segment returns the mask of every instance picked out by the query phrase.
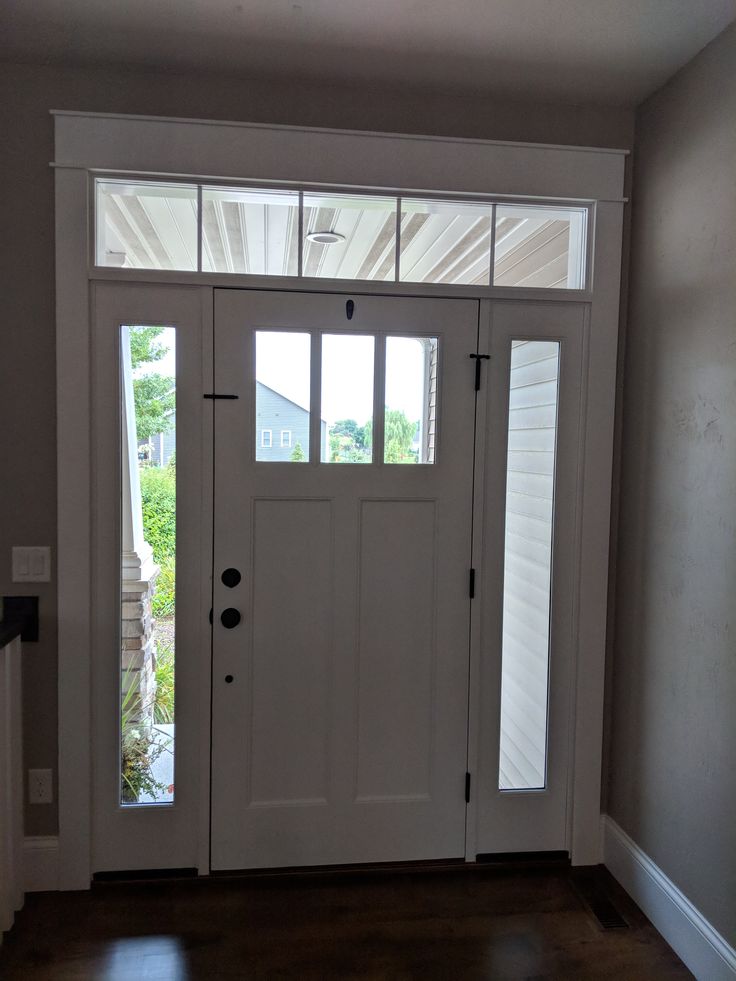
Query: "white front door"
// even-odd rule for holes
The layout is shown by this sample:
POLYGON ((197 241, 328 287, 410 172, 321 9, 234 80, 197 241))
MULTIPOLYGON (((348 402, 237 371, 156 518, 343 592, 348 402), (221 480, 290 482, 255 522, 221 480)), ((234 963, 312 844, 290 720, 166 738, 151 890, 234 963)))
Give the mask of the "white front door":
POLYGON ((215 393, 215 431, 211 866, 214 870, 457 858, 465 856, 471 534, 475 408, 474 373, 478 339, 478 302, 469 301, 222 290, 215 290, 215 393))

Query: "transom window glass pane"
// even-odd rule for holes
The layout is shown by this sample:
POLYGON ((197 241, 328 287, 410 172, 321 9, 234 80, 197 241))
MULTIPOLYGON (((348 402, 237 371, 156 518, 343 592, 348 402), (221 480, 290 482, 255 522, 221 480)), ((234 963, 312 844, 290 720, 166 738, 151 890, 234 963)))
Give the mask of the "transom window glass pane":
POLYGON ((491 205, 427 200, 402 199, 402 217, 400 247, 400 280, 409 282, 489 285, 490 279, 491 225, 491 205))
POLYGON ((311 277, 364 280, 395 280, 396 225, 397 199, 366 196, 305 194, 303 225, 303 275, 311 277))
POLYGON ((402 337, 388 336, 386 342, 385 406, 384 429, 384 463, 395 464, 434 463, 437 423, 438 339, 430 337, 402 337))
POLYGON ((121 546, 120 785, 121 805, 166 804, 174 802, 175 692, 176 524, 176 390, 175 329, 170 327, 122 326, 120 338, 121 366, 121 546))
POLYGON ((494 268, 493 285, 536 288, 560 288, 581 289, 585 287, 586 209, 550 208, 528 205, 498 205, 496 213, 494 268))
POLYGON ((343 334, 339 335, 323 334, 322 339, 322 380, 321 403, 323 434, 321 461, 328 463, 368 463, 372 462, 375 340, 373 336, 343 334))
POLYGON ((257 461, 272 462, 308 462, 310 449, 310 384, 311 338, 309 333, 285 331, 257 331, 255 337, 256 350, 255 395, 255 455, 257 461))
POLYGON ((197 270, 197 187, 192 185, 98 180, 96 184, 97 230, 96 265, 122 268, 135 268, 192 271, 197 270))
POLYGON ((550 611, 559 364, 559 342, 513 341, 511 353, 504 566, 499 788, 503 790, 542 789, 546 785, 550 632, 550 611))
POLYGON ((299 192, 237 188, 204 187, 202 194, 202 267, 204 271, 282 276, 298 276, 299 222, 299 192))

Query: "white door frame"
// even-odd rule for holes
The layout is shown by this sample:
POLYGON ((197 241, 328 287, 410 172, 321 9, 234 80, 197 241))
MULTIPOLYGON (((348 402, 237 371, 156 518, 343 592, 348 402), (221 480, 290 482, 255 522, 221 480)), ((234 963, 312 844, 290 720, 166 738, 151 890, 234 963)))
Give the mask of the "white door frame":
MULTIPOLYGON (((93 559, 91 433, 91 291, 93 281, 153 283, 198 286, 204 327, 211 330, 212 287, 292 289, 295 284, 259 277, 101 270, 90 267, 90 172, 108 170, 175 175, 217 174, 221 177, 299 181, 377 189, 397 186, 451 194, 497 194, 594 201, 592 236, 592 292, 426 287, 419 285, 298 280, 299 289, 366 293, 461 296, 579 302, 589 305, 584 357, 582 438, 581 537, 577 586, 579 656, 575 686, 575 733, 570 850, 574 865, 600 862, 599 831, 610 504, 621 259, 623 160, 626 152, 349 132, 58 112, 56 123, 56 286, 57 357, 59 784, 59 889, 88 889, 91 875, 91 700, 93 559)), ((200 816, 208 814, 208 780, 200 773, 200 816)), ((198 868, 207 871, 201 839, 198 868)), ((207 763, 202 743, 200 758, 207 763)))

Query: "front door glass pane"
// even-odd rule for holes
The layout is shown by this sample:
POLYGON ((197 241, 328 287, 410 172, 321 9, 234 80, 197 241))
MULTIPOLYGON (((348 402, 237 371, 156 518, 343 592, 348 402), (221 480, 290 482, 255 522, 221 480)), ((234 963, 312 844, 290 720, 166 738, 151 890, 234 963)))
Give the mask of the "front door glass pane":
POLYGON ((387 336, 386 341, 386 356, 384 438, 384 463, 396 464, 434 463, 436 446, 438 387, 438 339, 434 337, 405 337, 387 336))
POLYGON ((512 341, 511 355, 505 529, 499 786, 501 790, 543 789, 546 784, 550 637, 550 613, 559 366, 559 341, 512 341))
POLYGON ((308 462, 310 454, 310 365, 311 337, 309 333, 285 331, 256 331, 256 380, 255 407, 256 411, 255 460, 267 462, 308 462))
POLYGON ((133 326, 121 327, 121 547, 120 800, 123 805, 166 804, 174 801, 176 542, 176 336, 173 327, 133 326))
POLYGON ((321 461, 328 463, 368 463, 372 462, 374 382, 374 358, 375 340, 373 336, 346 334, 323 334, 322 339, 321 435, 321 461))

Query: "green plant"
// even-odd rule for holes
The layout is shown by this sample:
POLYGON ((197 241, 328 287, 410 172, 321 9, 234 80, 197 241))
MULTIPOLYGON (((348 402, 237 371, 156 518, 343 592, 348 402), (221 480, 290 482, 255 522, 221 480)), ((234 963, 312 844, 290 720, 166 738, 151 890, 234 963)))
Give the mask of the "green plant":
POLYGON ((136 683, 129 672, 123 672, 123 693, 121 703, 121 798, 124 803, 137 803, 144 794, 155 799, 166 791, 166 787, 154 778, 152 771, 153 764, 168 747, 157 737, 159 731, 142 719, 144 708, 141 704, 136 683))
POLYGON ((293 462, 303 462, 305 459, 305 454, 300 442, 297 440, 290 456, 290 460, 293 462))
POLYGON ((152 611, 155 618, 172 617, 175 612, 175 586, 176 568, 175 555, 170 555, 160 560, 160 571, 158 575, 152 600, 152 611))
POLYGON ((145 539, 152 547, 155 561, 159 563, 169 556, 174 556, 176 544, 176 483, 175 468, 148 467, 140 470, 140 480, 144 534, 145 539))
POLYGON ((175 658, 173 645, 159 642, 157 655, 155 676, 156 680, 156 687, 154 701, 154 723, 163 724, 169 724, 174 722, 175 705, 175 658))

